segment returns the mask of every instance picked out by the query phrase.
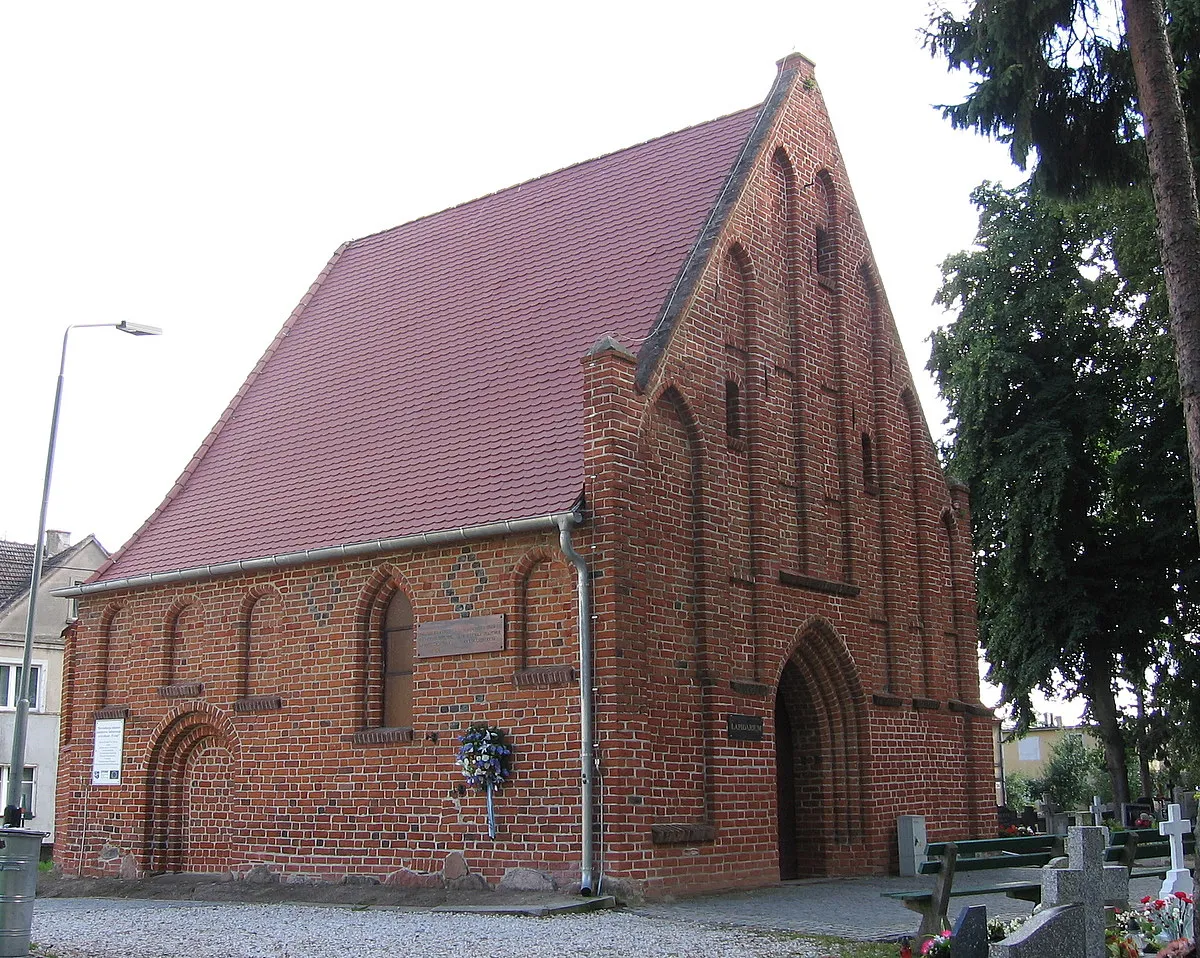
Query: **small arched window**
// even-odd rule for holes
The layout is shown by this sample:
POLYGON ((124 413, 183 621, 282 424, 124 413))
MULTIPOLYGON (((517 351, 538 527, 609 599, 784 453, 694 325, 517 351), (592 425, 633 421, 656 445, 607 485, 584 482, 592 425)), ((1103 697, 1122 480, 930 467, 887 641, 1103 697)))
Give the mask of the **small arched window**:
POLYGON ((742 438, 742 413, 740 393, 740 389, 736 381, 728 379, 725 384, 725 428, 727 441, 732 445, 739 443, 742 438))
POLYGON ((814 182, 814 195, 816 210, 814 265, 819 276, 829 279, 834 278, 837 268, 836 233, 836 197, 832 178, 827 171, 820 171, 814 182))
POLYGON ((412 608, 408 597, 401 591, 397 591, 390 601, 385 614, 383 626, 384 677, 383 690, 383 724, 388 727, 412 727, 413 718, 414 630, 412 608))
POLYGON ((867 494, 874 495, 878 494, 878 485, 877 468, 870 434, 864 431, 861 435, 862 465, 864 487, 867 494))

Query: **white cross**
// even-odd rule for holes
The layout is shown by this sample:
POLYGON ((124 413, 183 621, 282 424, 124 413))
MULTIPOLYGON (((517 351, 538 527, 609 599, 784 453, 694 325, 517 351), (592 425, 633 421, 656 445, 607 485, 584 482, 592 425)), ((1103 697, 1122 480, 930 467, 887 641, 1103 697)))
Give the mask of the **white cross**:
POLYGON ((1124 907, 1128 904, 1128 870, 1122 865, 1105 865, 1103 861, 1104 851, 1108 841, 1108 828, 1082 826, 1069 828, 1067 843, 1069 865, 1066 869, 1046 867, 1042 873, 1042 904, 1046 907, 1079 903, 1082 907, 1085 933, 1083 954, 1088 958, 1102 958, 1106 955, 1105 934, 1105 905, 1124 907))
POLYGON ((1183 836, 1191 830, 1193 824, 1182 817, 1180 804, 1171 804, 1168 808, 1168 820, 1159 823, 1160 834, 1169 837, 1170 845, 1171 867, 1166 876, 1160 889, 1159 897, 1165 898, 1177 891, 1189 893, 1193 892, 1194 882, 1184 863, 1183 836))
POLYGON ((1094 819, 1094 825, 1099 826, 1103 825, 1103 816, 1104 808, 1099 795, 1094 795, 1093 802, 1090 809, 1094 819))

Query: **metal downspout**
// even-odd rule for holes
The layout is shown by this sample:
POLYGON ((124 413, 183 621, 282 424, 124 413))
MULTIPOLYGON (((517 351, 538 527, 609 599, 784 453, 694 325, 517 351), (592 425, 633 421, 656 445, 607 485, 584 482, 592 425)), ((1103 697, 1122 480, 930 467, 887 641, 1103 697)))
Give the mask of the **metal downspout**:
POLYGON ((581 895, 591 895, 593 891, 594 831, 594 788, 595 766, 593 721, 594 704, 593 673, 592 663, 593 649, 590 578, 586 561, 574 548, 571 539, 571 526, 579 521, 579 516, 563 516, 558 519, 561 550, 576 568, 577 578, 579 633, 579 666, 581 745, 581 834, 582 838, 581 895))

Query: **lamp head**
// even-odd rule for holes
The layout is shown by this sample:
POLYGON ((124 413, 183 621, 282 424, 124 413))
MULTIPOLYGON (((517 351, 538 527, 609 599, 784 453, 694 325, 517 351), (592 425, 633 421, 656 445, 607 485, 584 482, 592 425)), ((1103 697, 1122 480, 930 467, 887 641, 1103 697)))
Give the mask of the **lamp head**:
POLYGON ((158 327, 125 321, 116 324, 116 328, 121 331, 136 336, 153 336, 162 335, 162 329, 158 327))

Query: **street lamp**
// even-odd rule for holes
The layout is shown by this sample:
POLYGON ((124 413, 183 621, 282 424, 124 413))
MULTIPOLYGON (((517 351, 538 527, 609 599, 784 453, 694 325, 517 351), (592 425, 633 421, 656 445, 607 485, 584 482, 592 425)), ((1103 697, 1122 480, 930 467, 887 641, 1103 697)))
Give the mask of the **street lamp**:
POLYGON ((28 601, 22 666, 18 681, 18 699, 14 718, 11 759, 5 809, 3 815, 3 827, 19 827, 23 824, 22 792, 29 705, 30 676, 38 589, 42 571, 48 501, 52 477, 57 428, 62 394, 68 338, 71 329, 111 327, 134 336, 154 336, 163 334, 158 327, 123 321, 118 323, 84 324, 69 325, 64 332, 60 364, 52 416, 43 490, 28 601))

